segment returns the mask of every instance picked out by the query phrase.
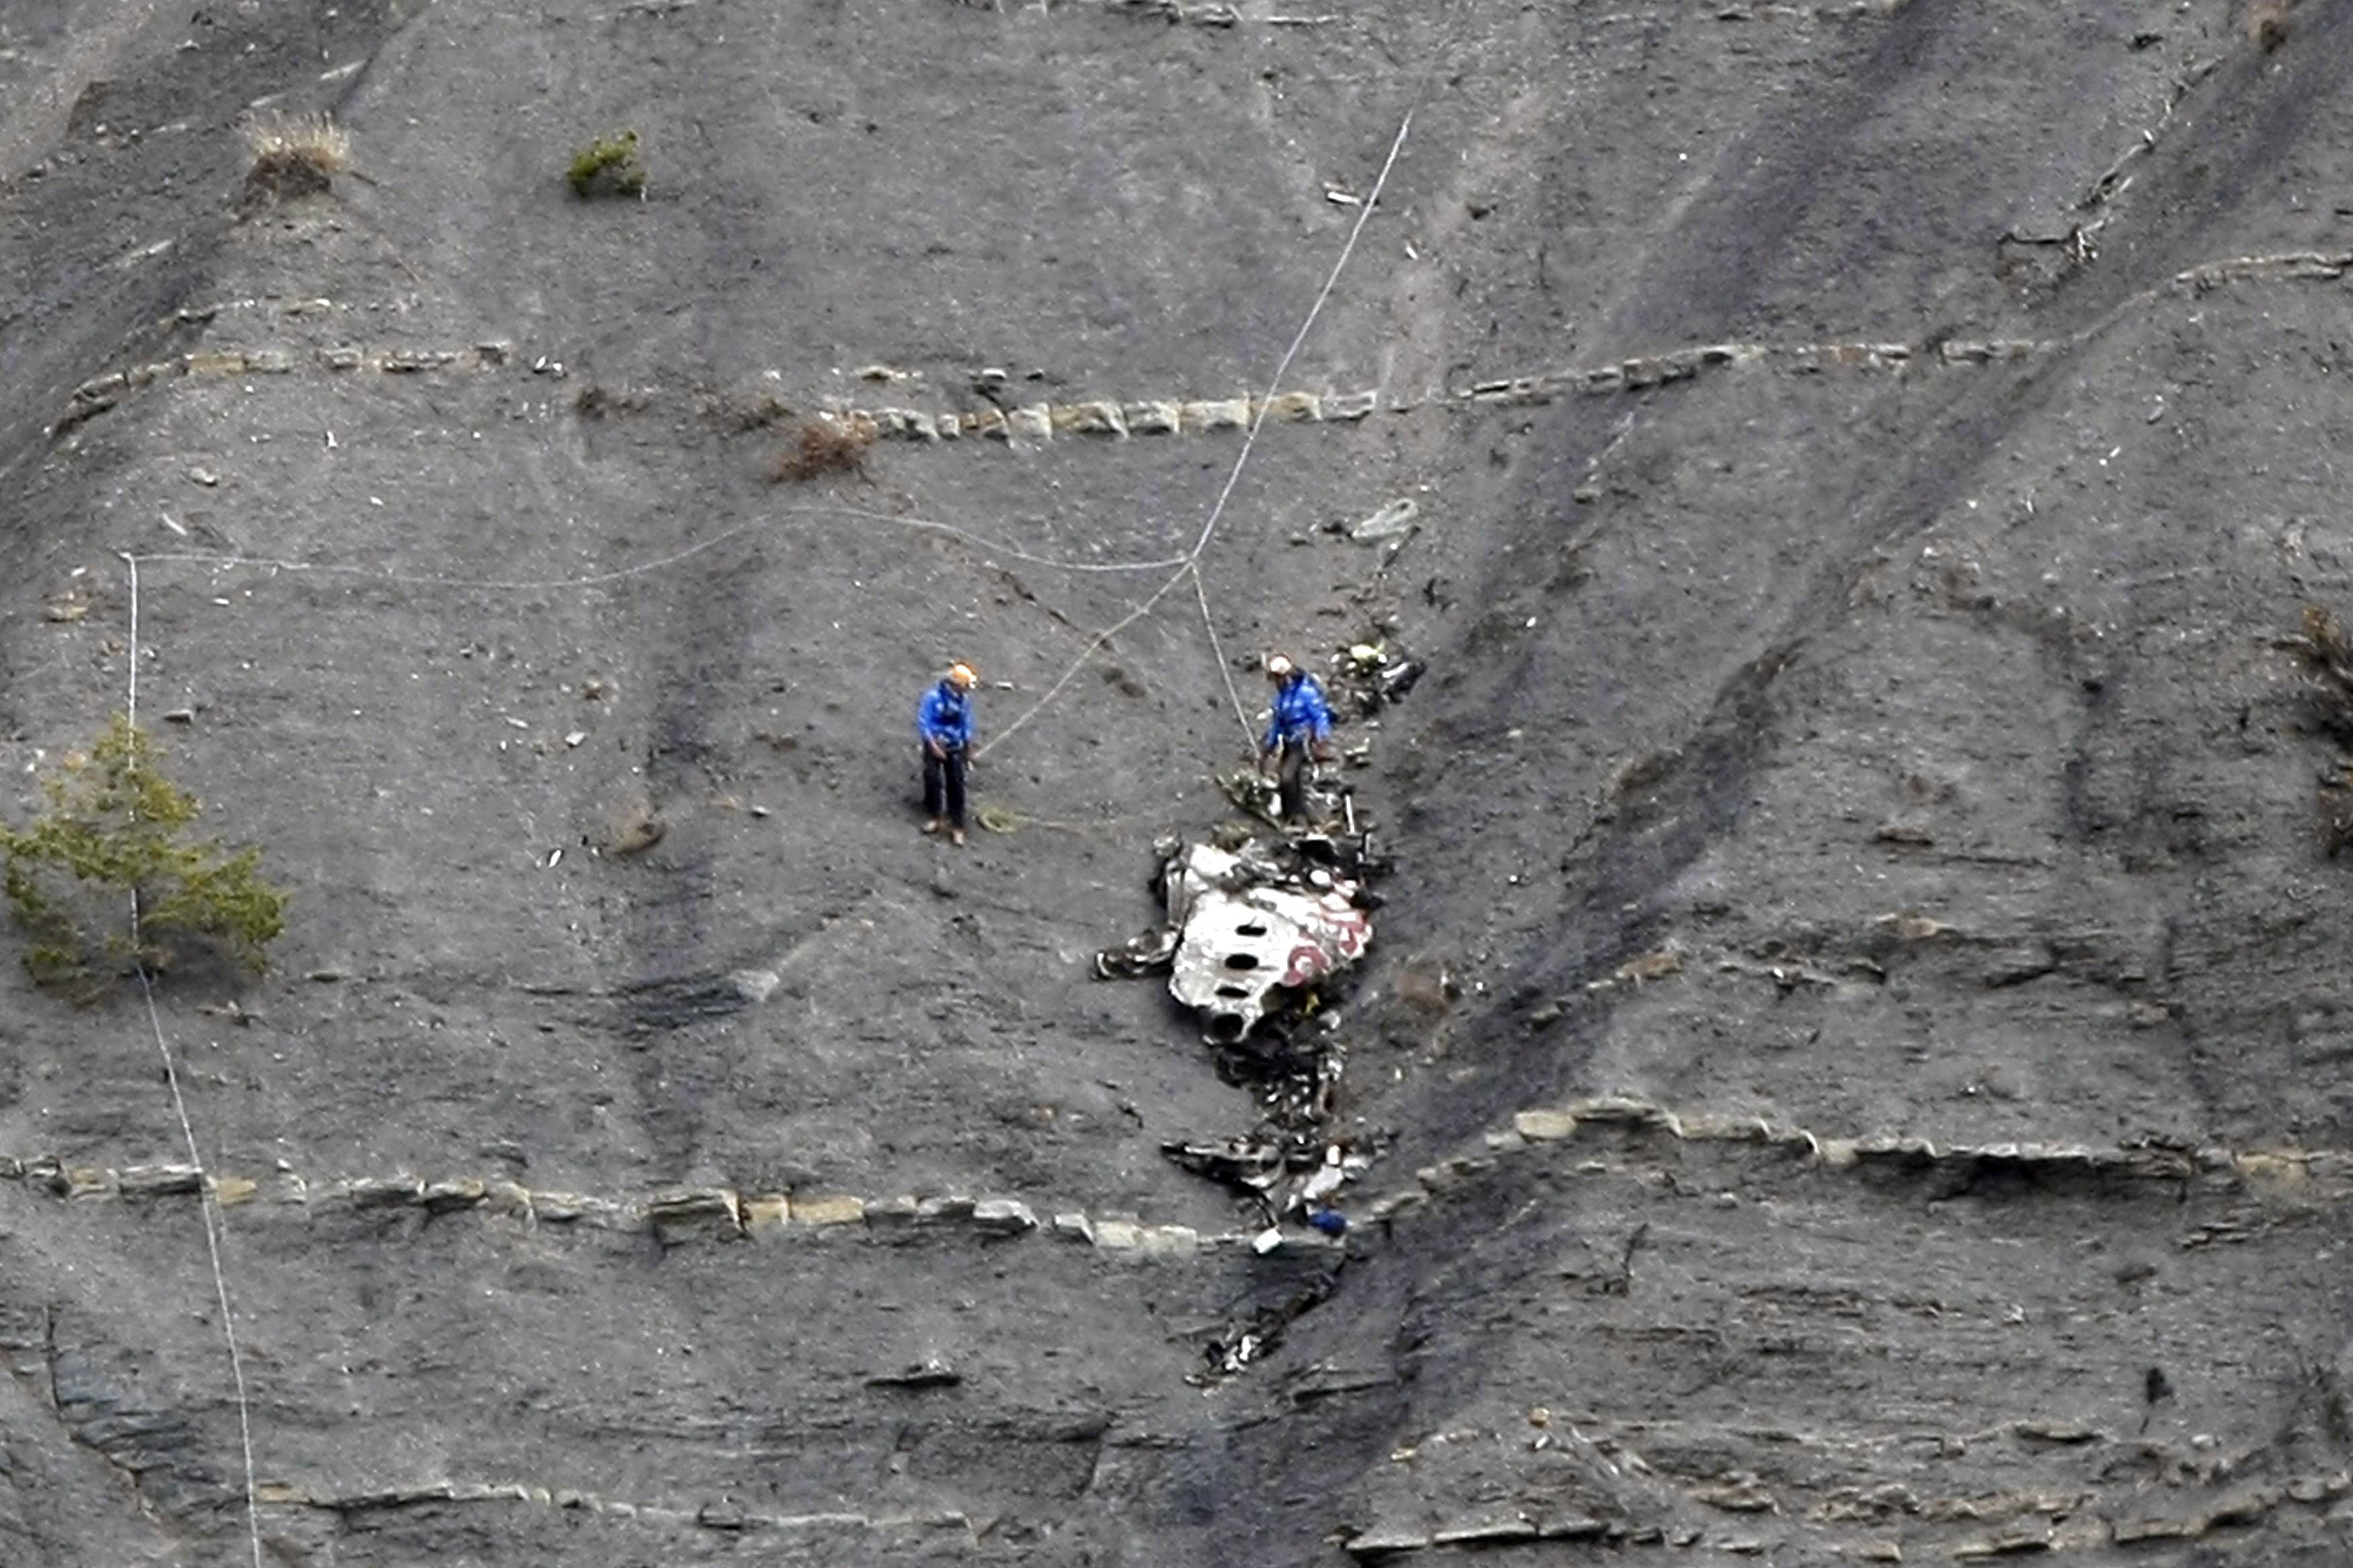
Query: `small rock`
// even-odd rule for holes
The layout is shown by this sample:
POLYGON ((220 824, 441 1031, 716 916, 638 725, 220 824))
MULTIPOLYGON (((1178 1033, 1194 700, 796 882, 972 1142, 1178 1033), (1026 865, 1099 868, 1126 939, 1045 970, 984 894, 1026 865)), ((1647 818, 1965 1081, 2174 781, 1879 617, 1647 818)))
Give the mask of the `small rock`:
POLYGON ((198 485, 209 488, 216 487, 220 481, 217 474, 203 467, 196 467, 190 468, 188 478, 198 485))
POLYGON ((125 1197, 175 1195, 195 1194, 202 1189, 203 1173, 195 1167, 181 1165, 132 1166, 120 1173, 119 1189, 125 1197))
POLYGON ((659 843, 666 832, 666 825, 661 818, 650 813, 636 814, 617 826, 607 847, 609 853, 618 856, 628 856, 640 853, 659 843))
POLYGON ((1138 1247, 1145 1255, 1155 1257, 1189 1255, 1198 1250, 1200 1240, 1198 1231, 1189 1226, 1168 1225, 1139 1228, 1138 1247))
POLYGON ((1134 1251, 1142 1245, 1143 1227, 1133 1220, 1119 1218, 1099 1218, 1093 1222, 1092 1239, 1096 1247, 1117 1251, 1134 1251))
POLYGON ((864 1210, 864 1219, 871 1229, 894 1228, 912 1224, 917 1216, 921 1205, 911 1194, 866 1205, 864 1210))
POLYGON ((480 1205, 488 1200, 488 1185, 480 1179, 461 1178, 432 1183, 424 1187, 422 1202, 429 1213, 440 1214, 480 1205))
POLYGON ((1578 1118, 1573 1110, 1544 1109, 1525 1110, 1516 1113, 1514 1119, 1514 1130, 1530 1142, 1558 1140, 1573 1136, 1577 1131, 1578 1118))
POLYGON ((1126 403, 1121 408, 1122 422, 1131 435, 1175 435, 1180 428, 1182 416, 1180 405, 1173 401, 1145 400, 1126 403))
POLYGON ((680 1189, 659 1194, 647 1205, 647 1217, 659 1237, 668 1243, 692 1234, 724 1237, 740 1233, 744 1229, 737 1194, 724 1188, 680 1189))
POLYGON ((854 1196, 835 1195, 803 1198, 795 1195, 788 1201, 791 1222, 799 1226, 819 1227, 858 1223, 865 1219, 866 1208, 861 1199, 854 1196))
POLYGON ((1229 429, 1246 430, 1250 424, 1251 398, 1243 396, 1233 399, 1188 402, 1181 405, 1182 427, 1188 432, 1202 433, 1229 429))
POLYGON ((712 1531, 740 1531, 749 1528, 749 1521, 744 1510, 730 1500, 703 1504, 698 1510, 696 1518, 699 1524, 712 1531))
POLYGON ((781 984, 781 976, 773 971, 747 968, 732 972, 728 976, 728 982, 746 1001, 755 1004, 766 1001, 781 984))
POLYGON ((425 1184, 414 1177, 359 1178, 350 1183, 346 1190, 349 1200, 354 1208, 371 1208, 406 1205, 421 1202, 425 1184))
POLYGON ((869 1386, 888 1386, 915 1389, 955 1385, 963 1382, 963 1376, 941 1357, 929 1356, 895 1371, 873 1375, 867 1380, 869 1386))
POLYGON ((1018 1235, 1036 1229, 1039 1222, 1029 1206, 1016 1200, 1001 1198, 982 1199, 974 1205, 970 1217, 976 1228, 994 1235, 1018 1235))

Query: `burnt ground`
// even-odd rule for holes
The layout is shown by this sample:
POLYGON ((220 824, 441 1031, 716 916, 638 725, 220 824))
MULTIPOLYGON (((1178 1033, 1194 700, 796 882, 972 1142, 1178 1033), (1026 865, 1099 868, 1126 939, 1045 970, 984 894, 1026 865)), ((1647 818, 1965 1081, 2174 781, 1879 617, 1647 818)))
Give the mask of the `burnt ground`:
POLYGON ((296 903, 268 977, 189 972, 78 1007, 0 968, 1 1556, 27 1564, 248 1562, 245 1441, 166 1047, 219 1214, 265 1559, 293 1563, 1921 1561, 2036 1552, 2092 1564, 2342 1562, 2353 1466, 2340 1271, 2353 1171, 2346 876, 2317 828, 2338 765, 2294 643, 2305 605, 2353 602, 2341 466, 2353 417, 2353 3, 2299 0, 2274 47, 2235 4, 1144 5, 854 0, 486 6, 67 0, 0 16, 0 746, 12 821, 130 694, 222 834, 259 845, 296 903), (1049 694, 1090 641, 1163 583, 1191 545, 1241 447, 1231 419, 1305 318, 1408 112, 1411 133, 1351 258, 1199 563, 1223 655, 1326 654, 1381 624, 1432 664, 1356 776, 1399 868, 1345 1028, 1350 1122, 1388 1139, 1345 1239, 1252 1253, 1244 1212, 1158 1150, 1249 1119, 1157 986, 1092 982, 1089 954, 1149 922, 1152 836, 1209 826, 1243 740, 1188 582, 1049 694), (910 708, 948 656, 983 671, 981 799, 1012 816, 960 854, 915 834, 910 708), (332 193, 237 214, 253 108, 334 112, 354 148, 332 193), (884 429, 858 472, 770 484, 800 420, 830 409, 884 429), (575 200, 562 170, 593 135, 641 132, 645 200, 575 200), (1338 531, 1400 497, 1421 510, 1398 550, 1338 531), (1190 1382, 1245 1327, 1288 1330, 1239 1374, 1190 1382))

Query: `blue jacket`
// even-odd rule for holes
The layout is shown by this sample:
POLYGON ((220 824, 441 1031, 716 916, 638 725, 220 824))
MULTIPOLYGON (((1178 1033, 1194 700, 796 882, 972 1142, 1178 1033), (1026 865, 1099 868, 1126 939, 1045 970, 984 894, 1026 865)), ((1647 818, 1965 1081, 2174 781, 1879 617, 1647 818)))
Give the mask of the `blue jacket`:
POLYGON ((1319 742, 1329 739, 1333 721, 1322 687, 1314 676, 1302 671, 1290 678, 1276 689, 1269 725, 1261 744, 1262 751, 1272 752, 1283 743, 1319 742))
POLYGON ((936 742, 954 750, 970 747, 974 725, 973 709, 968 696, 944 678, 924 695, 918 709, 917 726, 921 738, 927 742, 936 742))

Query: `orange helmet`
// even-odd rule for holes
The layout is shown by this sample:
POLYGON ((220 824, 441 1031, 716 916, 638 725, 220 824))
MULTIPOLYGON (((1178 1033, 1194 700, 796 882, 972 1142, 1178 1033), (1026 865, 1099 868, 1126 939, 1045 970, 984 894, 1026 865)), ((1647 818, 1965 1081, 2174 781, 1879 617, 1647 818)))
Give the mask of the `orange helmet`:
POLYGON ((961 661, 951 664, 947 671, 946 679, 960 690, 969 690, 976 685, 977 679, 976 671, 969 664, 961 661))

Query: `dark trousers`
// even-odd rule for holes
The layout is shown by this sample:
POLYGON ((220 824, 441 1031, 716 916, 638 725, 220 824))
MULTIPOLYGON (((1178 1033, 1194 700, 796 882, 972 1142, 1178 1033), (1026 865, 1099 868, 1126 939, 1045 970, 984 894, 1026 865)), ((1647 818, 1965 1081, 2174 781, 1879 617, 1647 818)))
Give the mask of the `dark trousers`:
POLYGON ((1308 752, 1306 744, 1296 742, 1282 742, 1279 771, 1279 814, 1286 821, 1305 821, 1307 817, 1306 776, 1308 752))
POLYGON ((966 826, 966 757, 962 748, 950 749, 945 756, 935 756, 927 746, 923 752, 925 816, 933 819, 945 819, 960 830, 966 826))

